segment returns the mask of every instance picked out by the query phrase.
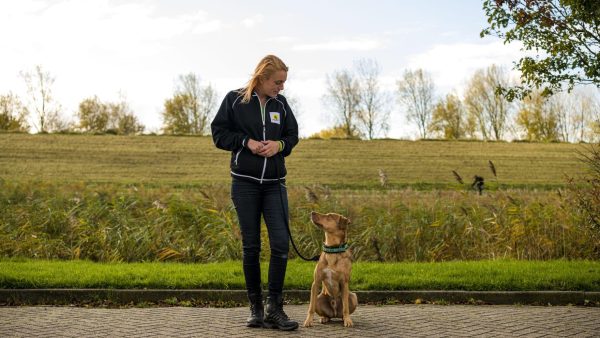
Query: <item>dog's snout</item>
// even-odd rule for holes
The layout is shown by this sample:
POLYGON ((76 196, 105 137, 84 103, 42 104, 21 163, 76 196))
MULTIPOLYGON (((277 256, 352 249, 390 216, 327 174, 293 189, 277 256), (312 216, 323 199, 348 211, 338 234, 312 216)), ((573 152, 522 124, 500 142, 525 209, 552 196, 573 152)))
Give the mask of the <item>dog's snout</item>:
POLYGON ((320 224, 319 213, 313 211, 312 210, 310 220, 311 218, 312 223, 320 227, 320 224))

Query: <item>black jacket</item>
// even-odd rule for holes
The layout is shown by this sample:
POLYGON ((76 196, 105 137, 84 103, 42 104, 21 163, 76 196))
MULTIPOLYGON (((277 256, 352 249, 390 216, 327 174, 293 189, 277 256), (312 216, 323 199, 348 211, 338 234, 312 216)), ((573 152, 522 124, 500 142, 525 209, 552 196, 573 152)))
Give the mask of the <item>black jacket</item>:
POLYGON ((285 179, 286 172, 284 157, 290 155, 292 150, 298 142, 298 126, 295 118, 284 96, 279 95, 275 98, 268 98, 266 105, 264 123, 262 117, 258 96, 254 93, 249 103, 241 103, 242 95, 239 91, 235 90, 228 93, 224 99, 211 125, 213 141, 218 148, 231 151, 231 161, 230 165, 232 177, 260 183, 276 183, 279 178, 285 179), (266 158, 252 153, 247 146, 248 139, 259 141, 268 140, 283 141, 283 151, 270 158, 266 158))

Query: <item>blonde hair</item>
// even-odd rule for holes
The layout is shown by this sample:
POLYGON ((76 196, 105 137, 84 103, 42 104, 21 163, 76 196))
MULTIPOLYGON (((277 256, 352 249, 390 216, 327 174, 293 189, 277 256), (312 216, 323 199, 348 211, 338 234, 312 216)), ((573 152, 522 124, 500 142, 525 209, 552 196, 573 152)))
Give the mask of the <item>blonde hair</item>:
POLYGON ((287 72, 288 68, 282 60, 276 56, 272 55, 267 55, 261 59, 255 69, 254 73, 246 85, 239 92, 242 97, 241 103, 248 103, 250 100, 255 89, 260 83, 262 81, 269 79, 275 72, 283 70, 287 72))

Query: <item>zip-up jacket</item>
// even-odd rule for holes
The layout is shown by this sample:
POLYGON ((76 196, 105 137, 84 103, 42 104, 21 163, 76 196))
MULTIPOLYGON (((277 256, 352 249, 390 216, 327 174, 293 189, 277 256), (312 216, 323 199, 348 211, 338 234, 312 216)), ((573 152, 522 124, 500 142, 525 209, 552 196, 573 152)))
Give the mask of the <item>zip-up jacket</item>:
POLYGON ((231 151, 231 160, 230 167, 232 177, 260 183, 276 183, 280 178, 284 180, 287 173, 284 157, 290 155, 293 149, 298 142, 298 127, 297 122, 284 96, 278 95, 274 98, 268 97, 263 116, 257 94, 253 94, 251 100, 247 103, 241 103, 242 95, 237 89, 229 92, 225 97, 211 125, 213 141, 217 148, 231 151), (277 154, 272 157, 268 158, 253 154, 247 145, 250 139, 257 141, 271 140, 276 141, 282 141, 283 149, 277 154))

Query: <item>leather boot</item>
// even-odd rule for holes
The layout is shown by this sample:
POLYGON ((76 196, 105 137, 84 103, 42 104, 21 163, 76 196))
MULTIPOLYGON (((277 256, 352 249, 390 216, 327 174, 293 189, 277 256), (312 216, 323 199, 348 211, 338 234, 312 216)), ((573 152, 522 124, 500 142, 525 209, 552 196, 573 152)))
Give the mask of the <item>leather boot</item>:
POLYGON ((247 320, 247 327, 263 327, 264 309, 263 310, 262 295, 260 294, 249 294, 248 297, 250 305, 250 309, 251 313, 247 320))
POLYGON ((274 328, 286 331, 294 330, 298 328, 298 323, 290 320, 283 310, 283 299, 282 295, 271 295, 267 297, 266 311, 266 315, 264 321, 264 327, 269 328, 274 328))

